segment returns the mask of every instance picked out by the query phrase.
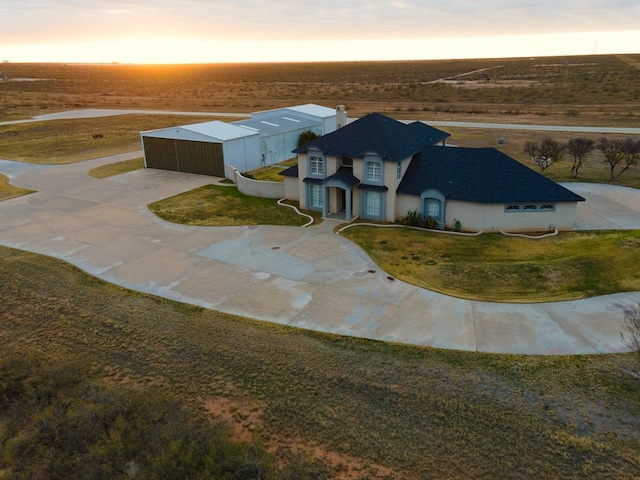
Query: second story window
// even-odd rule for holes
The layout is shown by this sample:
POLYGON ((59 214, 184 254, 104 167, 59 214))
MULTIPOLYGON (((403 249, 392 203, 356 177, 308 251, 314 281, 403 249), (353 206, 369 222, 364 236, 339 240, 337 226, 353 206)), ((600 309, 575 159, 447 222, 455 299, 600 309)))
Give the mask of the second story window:
POLYGON ((396 180, 400 180, 402 177, 402 164, 400 161, 397 165, 396 174, 396 180))
POLYGON ((366 162, 366 181, 373 181, 377 182, 381 181, 381 167, 380 163, 374 162, 366 162))
POLYGON ((324 175, 324 171, 323 158, 318 156, 311 156, 309 157, 310 167, 310 173, 313 175, 324 175))

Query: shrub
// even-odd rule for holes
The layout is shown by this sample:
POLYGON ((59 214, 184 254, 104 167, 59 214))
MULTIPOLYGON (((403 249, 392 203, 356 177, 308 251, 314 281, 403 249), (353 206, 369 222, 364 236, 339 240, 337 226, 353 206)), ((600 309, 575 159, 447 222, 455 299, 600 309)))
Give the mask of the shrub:
POLYGON ((308 130, 309 131, 302 132, 299 137, 297 145, 299 147, 304 145, 318 138, 318 136, 315 132, 308 130))
POLYGON ((417 210, 411 210, 407 212, 407 216, 403 218, 401 222, 405 225, 423 227, 425 223, 425 217, 417 210))
POLYGON ((436 218, 429 216, 425 216, 417 210, 412 210, 407 213, 407 216, 402 219, 401 223, 405 225, 426 228, 430 229, 434 229, 438 227, 438 221, 436 218))

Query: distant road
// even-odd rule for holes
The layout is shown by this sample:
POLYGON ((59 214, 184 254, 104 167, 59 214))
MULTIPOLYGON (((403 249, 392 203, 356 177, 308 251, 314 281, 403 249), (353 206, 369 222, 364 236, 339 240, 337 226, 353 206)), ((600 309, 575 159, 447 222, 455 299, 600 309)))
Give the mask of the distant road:
MULTIPOLYGON (((91 118, 130 114, 142 114, 224 117, 234 118, 243 117, 249 118, 251 114, 246 114, 234 112, 192 112, 176 111, 128 109, 83 109, 40 115, 34 117, 30 119, 0 122, 0 125, 7 125, 52 120, 91 118)), ((436 127, 480 128, 502 130, 521 130, 567 132, 615 134, 623 134, 640 135, 640 128, 620 127, 574 126, 541 125, 511 124, 471 122, 435 121, 424 120, 423 123, 436 127)), ((348 119, 352 121, 356 119, 348 119)))
POLYGON ((8 125, 53 120, 77 119, 102 117, 131 114, 169 115, 194 116, 228 117, 232 118, 245 117, 249 118, 250 114, 239 113, 205 112, 162 111, 158 110, 125 109, 85 109, 81 110, 75 110, 48 114, 38 115, 28 119, 0 122, 0 125, 8 125))
POLYGON ((640 128, 622 127, 575 126, 541 125, 513 124, 487 123, 477 122, 459 122, 437 121, 422 121, 431 126, 471 128, 499 129, 512 130, 552 131, 559 132, 599 133, 640 135, 640 128))

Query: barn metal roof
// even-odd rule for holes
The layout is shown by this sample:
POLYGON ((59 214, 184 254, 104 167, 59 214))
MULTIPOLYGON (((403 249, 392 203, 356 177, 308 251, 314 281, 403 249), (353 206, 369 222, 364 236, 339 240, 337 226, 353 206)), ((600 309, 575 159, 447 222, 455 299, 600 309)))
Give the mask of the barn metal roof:
POLYGON ((306 104, 290 107, 287 109, 291 110, 309 115, 311 115, 322 118, 326 118, 331 117, 336 115, 336 110, 331 108, 326 107, 314 104, 306 104))
POLYGON ((285 111, 296 112, 317 117, 323 119, 331 117, 336 115, 336 110, 331 108, 315 104, 305 104, 301 105, 293 106, 257 112, 255 112, 251 115, 261 115, 273 113, 275 114, 286 113, 285 111))
POLYGON ((306 119, 285 113, 279 114, 267 117, 254 118, 232 122, 232 125, 252 129, 258 132, 263 136, 269 136, 286 133, 303 129, 306 130, 321 125, 319 121, 315 121, 306 119))
POLYGON ((211 139, 220 141, 224 141, 247 137, 260 134, 259 132, 221 121, 212 121, 153 130, 142 132, 141 135, 148 136, 160 137, 170 132, 175 132, 181 130, 186 130, 211 139))
POLYGON ((213 121, 182 126, 182 128, 204 135, 219 139, 223 141, 255 135, 259 133, 253 130, 240 127, 229 123, 218 121, 213 121))

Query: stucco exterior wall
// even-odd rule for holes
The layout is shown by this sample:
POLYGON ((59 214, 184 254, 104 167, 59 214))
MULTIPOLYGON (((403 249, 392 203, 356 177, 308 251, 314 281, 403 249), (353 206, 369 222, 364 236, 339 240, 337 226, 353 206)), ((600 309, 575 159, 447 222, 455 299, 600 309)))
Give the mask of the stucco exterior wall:
POLYGON ((397 164, 394 162, 389 162, 385 161, 383 164, 383 179, 384 185, 388 187, 388 191, 386 192, 385 209, 385 221, 390 222, 395 222, 395 214, 397 197, 396 192, 397 187, 396 172, 397 164))
POLYGON ((416 196, 412 196, 399 194, 397 196, 395 210, 394 214, 396 219, 393 221, 398 221, 407 216, 407 213, 412 210, 417 210, 422 213, 421 208, 420 202, 420 198, 416 196))
POLYGON ((297 159, 298 157, 298 196, 300 203, 300 209, 308 210, 307 198, 306 191, 306 184, 303 182, 304 178, 308 177, 308 168, 307 155, 303 153, 299 153, 297 159))
POLYGON ((460 221, 463 230, 481 231, 505 231, 509 232, 546 231, 553 225, 559 230, 570 230, 574 228, 576 208, 576 202, 557 203, 555 211, 549 212, 537 211, 525 212, 505 212, 505 204, 493 204, 489 205, 477 204, 466 202, 446 201, 445 220, 447 228, 453 228, 456 220, 460 221))
MULTIPOLYGON (((508 232, 547 231, 552 224, 559 230, 573 230, 577 203, 558 203, 554 212, 533 211, 529 212, 505 212, 505 204, 480 204, 448 200, 445 206, 445 220, 446 228, 454 229, 456 221, 459 221, 463 230, 474 231, 496 232, 501 230, 508 232)), ((396 210, 396 221, 406 216, 409 211, 416 210, 423 214, 420 198, 416 196, 398 195, 396 210)))
POLYGON ((326 156, 325 159, 325 177, 327 177, 332 175, 337 172, 338 166, 338 161, 336 157, 332 156, 326 156))
POLYGON ((284 197, 290 200, 300 201, 300 194, 299 183, 298 178, 292 177, 284 177, 284 197))
POLYGON ((364 171, 363 173, 364 164, 362 159, 355 158, 352 160, 353 164, 353 174, 354 176, 362 181, 362 178, 364 178, 364 171))

